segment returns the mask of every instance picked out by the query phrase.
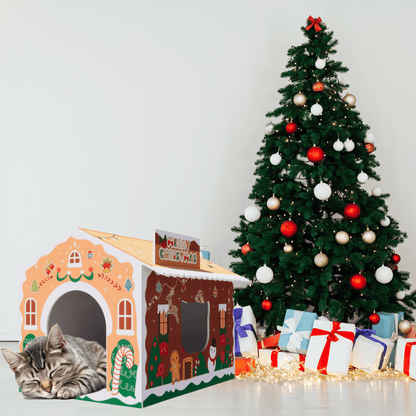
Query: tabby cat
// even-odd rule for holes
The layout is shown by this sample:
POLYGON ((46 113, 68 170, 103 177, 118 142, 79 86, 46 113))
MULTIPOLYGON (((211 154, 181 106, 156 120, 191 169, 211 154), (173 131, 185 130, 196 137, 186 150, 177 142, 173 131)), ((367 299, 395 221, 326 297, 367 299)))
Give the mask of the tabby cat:
POLYGON ((68 399, 73 398, 103 389, 106 385, 106 353, 103 347, 94 341, 89 341, 68 335, 64 335, 57 324, 51 328, 48 337, 44 336, 36 338, 26 345, 25 352, 17 353, 4 349, 2 351, 4 357, 14 372, 17 383, 21 389, 24 399, 68 399))

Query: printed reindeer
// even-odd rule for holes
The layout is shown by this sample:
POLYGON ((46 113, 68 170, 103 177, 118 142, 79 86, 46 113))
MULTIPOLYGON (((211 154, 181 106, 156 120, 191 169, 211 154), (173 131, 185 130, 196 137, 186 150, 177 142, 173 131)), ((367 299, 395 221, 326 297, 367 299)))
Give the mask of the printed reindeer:
POLYGON ((169 294, 166 297, 167 302, 168 300, 168 308, 167 315, 171 314, 175 316, 176 320, 176 321, 179 325, 178 311, 178 307, 172 304, 172 297, 174 293, 174 291, 175 290, 171 289, 169 294))

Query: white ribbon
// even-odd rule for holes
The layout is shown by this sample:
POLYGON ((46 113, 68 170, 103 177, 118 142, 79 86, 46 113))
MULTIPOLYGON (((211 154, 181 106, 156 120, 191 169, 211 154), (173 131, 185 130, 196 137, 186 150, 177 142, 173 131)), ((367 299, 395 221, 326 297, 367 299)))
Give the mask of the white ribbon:
POLYGON ((297 326, 302 316, 302 312, 295 311, 294 318, 290 318, 283 322, 285 326, 277 326, 277 329, 283 334, 291 334, 288 343, 286 347, 288 351, 292 352, 296 352, 300 349, 303 338, 309 339, 311 335, 311 331, 300 331, 296 332, 297 326))

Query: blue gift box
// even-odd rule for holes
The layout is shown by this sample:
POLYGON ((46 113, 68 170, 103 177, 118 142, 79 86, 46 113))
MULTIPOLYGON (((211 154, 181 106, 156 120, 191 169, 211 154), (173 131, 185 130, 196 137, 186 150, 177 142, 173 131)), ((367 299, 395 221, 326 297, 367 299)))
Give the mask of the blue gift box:
MULTIPOLYGON (((383 338, 390 339, 394 333, 399 334, 398 323, 404 319, 404 312, 393 313, 383 312, 376 312, 380 317, 380 321, 377 325, 372 325, 372 329, 376 331, 376 335, 383 338)), ((396 344, 395 344, 392 351, 388 365, 391 367, 394 367, 396 344)))
POLYGON ((314 321, 319 318, 316 313, 297 311, 298 310, 287 309, 282 327, 278 326, 277 329, 281 332, 278 345, 281 350, 297 353, 306 354, 309 343, 309 339, 312 331, 314 321))

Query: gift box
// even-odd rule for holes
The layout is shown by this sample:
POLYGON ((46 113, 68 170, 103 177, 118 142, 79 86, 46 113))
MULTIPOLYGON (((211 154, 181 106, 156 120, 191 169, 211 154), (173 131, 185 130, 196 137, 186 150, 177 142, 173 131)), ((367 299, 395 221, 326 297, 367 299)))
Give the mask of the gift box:
POLYGON ((266 338, 263 338, 258 341, 258 350, 266 348, 275 348, 279 345, 278 344, 280 337, 280 333, 278 333, 278 334, 270 336, 266 338))
POLYGON ((350 365, 370 373, 382 369, 386 369, 394 344, 391 340, 382 338, 375 335, 375 330, 365 329, 356 329, 355 341, 350 361, 350 365))
POLYGON ((416 338, 411 339, 399 338, 397 341, 396 350, 395 369, 410 376, 411 378, 416 380, 416 338))
POLYGON ((319 371, 323 374, 346 376, 348 372, 352 349, 355 336, 355 325, 351 324, 335 322, 315 320, 309 343, 308 351, 306 356, 305 365, 306 368, 319 371))
POLYGON ((278 326, 277 328, 281 333, 278 346, 281 350, 286 351, 305 354, 308 348, 309 340, 314 322, 318 317, 316 313, 296 311, 298 310, 287 309, 284 320, 283 326, 278 326))
POLYGON ((416 338, 416 324, 412 324, 411 326, 411 330, 405 335, 405 338, 416 338))
MULTIPOLYGON (((404 312, 393 313, 381 312, 377 312, 380 317, 380 321, 377 325, 372 325, 372 329, 376 331, 376 335, 382 338, 387 339, 391 339, 393 342, 397 339, 398 335, 404 335, 399 332, 398 325, 399 322, 404 319, 404 312)), ((389 366, 394 367, 395 363, 395 344, 394 346, 391 355, 390 354, 389 366)))
POLYGON ((278 348, 274 349, 263 349, 259 350, 259 363, 263 365, 269 365, 273 367, 285 369, 290 370, 297 368, 301 371, 304 371, 305 355, 301 354, 282 351, 278 348), (291 364, 294 362, 300 364, 291 364))
POLYGON ((255 362, 254 358, 250 358, 240 357, 241 358, 236 358, 235 363, 235 375, 237 376, 241 374, 243 372, 249 372, 251 371, 251 367, 255 367, 255 362))
POLYGON ((249 357, 258 355, 257 343, 256 322, 253 312, 250 306, 243 307, 236 305, 233 310, 234 322, 235 351, 235 356, 238 357, 244 356, 249 357))

